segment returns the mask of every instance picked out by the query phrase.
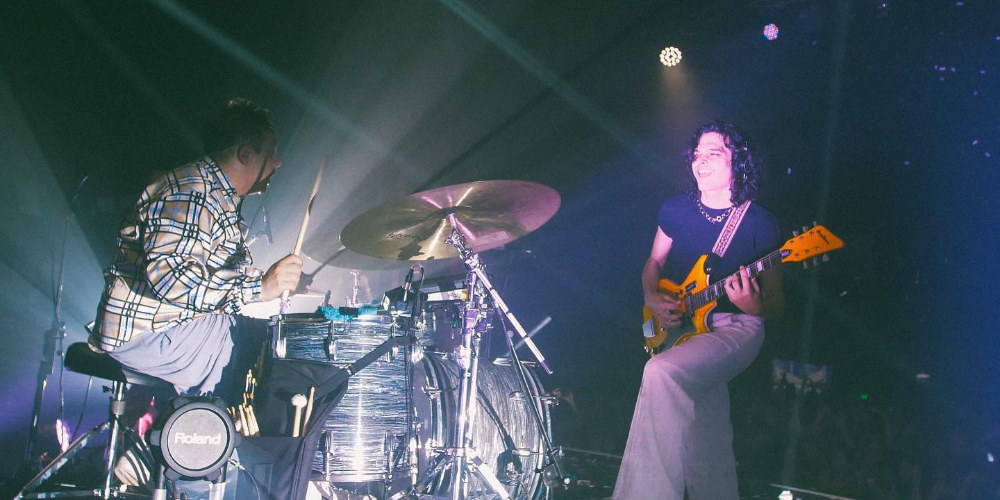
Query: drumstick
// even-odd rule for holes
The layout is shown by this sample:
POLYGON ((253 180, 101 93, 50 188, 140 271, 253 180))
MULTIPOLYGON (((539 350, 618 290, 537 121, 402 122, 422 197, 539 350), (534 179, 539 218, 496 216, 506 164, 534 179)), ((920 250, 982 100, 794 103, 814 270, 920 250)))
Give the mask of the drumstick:
POLYGON ((249 405, 247 407, 248 416, 250 420, 250 424, 252 431, 252 435, 256 436, 259 435, 260 431, 259 427, 253 406, 249 405))
MULTIPOLYGON (((323 172, 325 168, 327 159, 324 157, 317 173, 314 183, 306 208, 293 251, 293 255, 299 255, 302 247, 304 237, 308 224, 313 202, 318 192, 323 172)), ((282 313, 288 301, 289 291, 287 290, 281 294, 281 311, 282 313)))
POLYGON ((237 406, 237 410, 241 418, 243 425, 243 436, 251 436, 253 433, 252 427, 250 424, 249 418, 244 405, 237 406))
POLYGON ((314 401, 315 387, 311 386, 305 410, 302 426, 302 433, 305 434, 307 427, 309 419, 310 419, 314 401))
POLYGON ((301 394, 296 394, 291 399, 291 403, 294 407, 293 426, 292 437, 300 437, 300 422, 302 414, 302 408, 307 404, 306 397, 301 394))

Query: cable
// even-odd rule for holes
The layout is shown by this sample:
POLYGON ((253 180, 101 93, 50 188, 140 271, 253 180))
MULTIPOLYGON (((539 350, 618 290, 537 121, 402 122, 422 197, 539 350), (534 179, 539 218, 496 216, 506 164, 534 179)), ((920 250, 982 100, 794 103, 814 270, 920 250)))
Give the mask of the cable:
POLYGON ((89 396, 92 386, 93 376, 89 376, 88 381, 87 388, 78 420, 73 431, 73 437, 75 438, 78 434, 80 427, 82 423, 88 402, 89 396))
POLYGON ((260 487, 253 475, 242 465, 239 461, 232 457, 230 457, 228 461, 231 465, 248 476, 254 485, 256 499, 260 500, 260 487))
POLYGON ((58 340, 57 352, 60 359, 60 365, 58 383, 59 413, 59 419, 62 425, 66 425, 65 414, 65 396, 64 385, 65 363, 64 343, 65 335, 65 331, 61 331, 58 340))

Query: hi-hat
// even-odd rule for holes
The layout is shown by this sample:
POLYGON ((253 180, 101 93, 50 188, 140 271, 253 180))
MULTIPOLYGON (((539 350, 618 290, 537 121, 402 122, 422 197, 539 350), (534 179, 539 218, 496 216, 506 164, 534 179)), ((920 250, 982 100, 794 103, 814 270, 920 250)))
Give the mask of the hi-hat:
POLYGON ((541 184, 524 181, 497 180, 473 182, 428 190, 390 201, 358 216, 345 227, 340 235, 342 244, 355 252, 380 258, 400 260, 422 260, 454 258, 459 256, 457 249, 446 241, 451 232, 448 216, 454 214, 457 226, 473 251, 479 252, 503 245, 519 238, 538 228, 554 215, 560 204, 560 197, 554 189, 541 184))

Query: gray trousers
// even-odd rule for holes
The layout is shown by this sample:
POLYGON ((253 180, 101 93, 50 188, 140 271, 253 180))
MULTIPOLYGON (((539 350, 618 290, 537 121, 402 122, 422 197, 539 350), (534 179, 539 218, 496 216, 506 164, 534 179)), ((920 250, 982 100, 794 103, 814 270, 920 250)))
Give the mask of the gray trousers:
POLYGON ((234 397, 229 380, 242 381, 248 369, 259 354, 261 343, 267 336, 266 321, 239 316, 219 314, 206 314, 163 332, 144 332, 109 353, 111 357, 128 367, 143 373, 163 379, 173 384, 178 394, 195 396, 211 393, 230 399, 234 397))
POLYGON ((763 321, 757 317, 741 314, 720 313, 713 316, 713 331, 697 336, 650 359, 646 365, 623 459, 612 499, 617 500, 683 500, 686 487, 690 500, 738 500, 735 460, 733 455, 728 382, 750 365, 760 350, 764 337, 763 321))

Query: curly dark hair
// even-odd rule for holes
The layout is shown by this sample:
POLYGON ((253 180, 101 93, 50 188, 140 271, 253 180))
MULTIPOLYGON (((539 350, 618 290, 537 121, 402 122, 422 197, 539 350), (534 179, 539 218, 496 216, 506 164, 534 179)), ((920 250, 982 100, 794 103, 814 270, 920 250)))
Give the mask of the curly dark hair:
POLYGON ((724 143, 732 155, 731 168, 732 175, 731 196, 732 205, 738 205, 747 200, 755 200, 761 185, 763 174, 763 163, 754 149, 748 135, 734 125, 720 120, 714 120, 706 124, 702 125, 689 141, 688 145, 684 153, 684 157, 687 163, 687 171, 690 179, 690 183, 687 193, 693 199, 698 199, 699 191, 691 166, 694 159, 694 152, 702 135, 711 132, 719 133, 723 137, 724 143))
POLYGON ((221 111, 207 124, 202 133, 203 146, 206 154, 217 161, 223 160, 233 153, 235 148, 248 144, 257 152, 261 152, 268 134, 274 134, 274 129, 270 114, 268 110, 247 99, 237 97, 229 100, 221 111))

